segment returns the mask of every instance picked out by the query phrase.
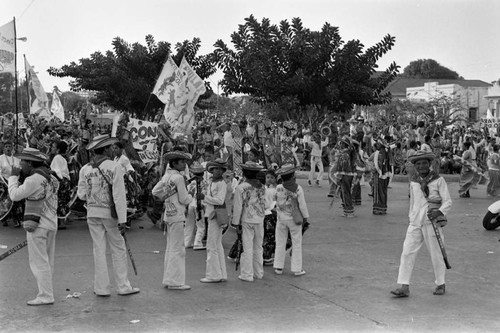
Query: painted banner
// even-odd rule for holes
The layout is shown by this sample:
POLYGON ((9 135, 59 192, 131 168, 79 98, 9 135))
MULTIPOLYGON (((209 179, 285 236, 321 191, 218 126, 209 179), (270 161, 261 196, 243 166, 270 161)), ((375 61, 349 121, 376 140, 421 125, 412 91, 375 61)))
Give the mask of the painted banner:
POLYGON ((29 89, 29 100, 32 101, 30 109, 30 114, 36 114, 41 117, 49 118, 51 115, 48 106, 48 99, 44 89, 37 75, 33 69, 25 58, 25 67, 28 79, 29 89), (34 95, 34 99, 32 95, 34 95))
POLYGON ((15 25, 14 20, 0 27, 0 73, 12 73, 12 75, 15 75, 15 37, 15 25))
POLYGON ((54 117, 60 119, 63 123, 65 119, 64 113, 64 109, 62 104, 58 96, 58 92, 54 89, 52 96, 52 102, 51 107, 50 109, 54 117))
POLYGON ((159 132, 158 131, 158 125, 157 123, 140 120, 141 119, 130 118, 129 120, 128 127, 127 127, 130 132, 131 137, 134 149, 138 150, 138 153, 141 159, 145 163, 151 162, 155 162, 158 160, 159 156, 157 145, 159 132))

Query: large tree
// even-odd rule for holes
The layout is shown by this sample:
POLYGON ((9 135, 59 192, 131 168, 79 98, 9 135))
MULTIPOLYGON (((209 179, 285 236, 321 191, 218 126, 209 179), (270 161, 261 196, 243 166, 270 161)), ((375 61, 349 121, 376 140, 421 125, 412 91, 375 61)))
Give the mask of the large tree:
POLYGON ((432 59, 419 59, 411 62, 404 68, 402 76, 407 78, 430 79, 464 79, 459 74, 452 70, 439 64, 438 62, 432 59))
POLYGON ((306 114, 306 110, 313 106, 317 116, 330 112, 344 113, 350 111, 354 104, 363 105, 380 104, 391 100, 390 94, 381 92, 397 74, 399 66, 393 63, 380 75, 374 75, 377 68, 377 61, 393 47, 396 38, 388 35, 375 45, 364 50, 364 46, 359 40, 343 41, 340 36, 338 28, 325 23, 320 31, 312 31, 303 27, 300 18, 294 18, 291 23, 285 20, 281 21, 279 25, 273 25, 266 17, 260 23, 252 15, 230 36, 234 49, 227 46, 221 39, 215 43, 214 56, 218 66, 224 72, 224 77, 220 84, 226 94, 239 93, 247 94, 262 102, 287 106, 288 118, 303 119, 306 114))
MULTIPOLYGON (((118 110, 127 111, 132 115, 142 119, 154 117, 157 110, 162 109, 163 105, 156 97, 150 96, 167 57, 170 53, 175 62, 179 65, 183 55, 200 77, 204 79, 215 73, 216 69, 209 55, 197 55, 201 44, 200 38, 193 38, 193 40, 175 44, 175 54, 171 49, 171 44, 163 41, 156 43, 153 36, 149 35, 145 37, 146 45, 138 43, 129 44, 118 36, 112 41, 113 51, 108 50, 104 54, 99 51, 95 52, 88 58, 83 58, 77 62, 72 62, 59 68, 50 67, 48 71, 50 75, 61 77, 71 77, 75 80, 70 82, 71 90, 78 91, 83 89, 97 92, 96 102, 106 104, 118 110)), ((207 97, 211 91, 210 86, 206 83, 208 90, 207 97)))

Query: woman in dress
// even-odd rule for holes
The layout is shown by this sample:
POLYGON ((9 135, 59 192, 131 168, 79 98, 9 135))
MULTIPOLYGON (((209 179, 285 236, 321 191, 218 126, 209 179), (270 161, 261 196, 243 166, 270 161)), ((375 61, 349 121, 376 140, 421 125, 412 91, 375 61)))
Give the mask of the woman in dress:
POLYGON ((476 153, 474 149, 473 145, 470 141, 466 141, 463 145, 464 145, 464 151, 461 160, 462 165, 462 169, 460 174, 459 185, 460 185, 459 192, 459 196, 463 198, 470 198, 470 189, 478 184, 481 178, 480 173, 479 175, 476 160, 476 153))

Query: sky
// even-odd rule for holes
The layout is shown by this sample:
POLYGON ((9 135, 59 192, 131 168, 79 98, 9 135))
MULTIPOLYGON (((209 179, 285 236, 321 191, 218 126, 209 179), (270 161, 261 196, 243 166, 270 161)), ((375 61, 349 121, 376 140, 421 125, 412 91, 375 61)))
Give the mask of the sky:
MULTIPOLYGON (((56 85, 63 91, 68 91, 70 78, 51 77, 47 72, 48 67, 58 67, 89 57, 93 52, 112 50, 111 42, 117 36, 130 43, 138 42, 145 45, 145 35, 152 34, 156 41, 166 41, 172 44, 197 37, 201 39, 202 46, 198 54, 210 53, 216 40, 221 39, 232 47, 230 36, 247 17, 254 15, 259 22, 266 17, 274 24, 297 17, 301 18, 304 27, 317 31, 327 22, 339 28, 340 35, 344 41, 358 39, 367 47, 374 45, 388 34, 396 38, 395 46, 378 61, 379 70, 383 70, 394 61, 401 67, 400 72, 412 61, 419 59, 433 59, 467 79, 475 79, 490 82, 500 79, 500 18, 500 0, 285 0, 135 0, 0 0, 0 25, 8 23, 15 17, 17 37, 27 37, 27 42, 17 42, 18 69, 24 77, 23 54, 38 73, 39 78, 47 93, 56 85)), ((223 76, 219 71, 209 79, 215 92, 217 83, 223 76)))

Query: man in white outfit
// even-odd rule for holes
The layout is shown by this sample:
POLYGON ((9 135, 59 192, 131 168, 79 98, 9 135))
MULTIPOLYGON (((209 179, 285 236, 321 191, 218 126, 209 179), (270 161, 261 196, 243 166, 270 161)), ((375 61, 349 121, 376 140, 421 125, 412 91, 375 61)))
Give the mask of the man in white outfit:
POLYGON ((192 202, 193 198, 187 191, 185 180, 181 172, 185 170, 187 160, 191 159, 191 155, 181 151, 174 151, 166 154, 165 158, 168 162, 170 167, 166 172, 162 179, 156 184, 151 193, 165 202, 165 210, 162 218, 166 225, 166 232, 167 236, 164 263, 163 284, 167 289, 176 290, 189 290, 191 287, 185 284, 185 258, 186 252, 184 242, 184 224, 186 220, 185 211, 187 206, 192 202))
POLYGON ((402 253, 397 283, 403 286, 390 292, 397 297, 409 297, 409 285, 413 269, 418 252, 425 242, 430 254, 435 276, 435 283, 437 286, 434 291, 434 295, 445 295, 445 263, 432 225, 431 220, 437 225, 441 237, 443 240, 443 234, 442 229, 447 223, 445 216, 451 209, 452 203, 446 181, 435 172, 430 169, 431 164, 435 157, 433 153, 423 151, 419 151, 409 157, 409 161, 415 165, 416 174, 411 178, 410 187, 410 206, 409 217, 410 223, 408 227, 402 253))
POLYGON ((139 293, 139 288, 133 288, 128 278, 128 261, 125 241, 120 232, 125 230, 125 225, 127 221, 124 176, 122 168, 118 163, 111 160, 112 145, 119 141, 117 138, 112 138, 107 135, 99 135, 87 146, 87 150, 93 150, 95 154, 94 158, 80 170, 77 194, 81 200, 86 201, 87 207, 87 222, 93 242, 94 268, 94 292, 97 296, 106 297, 110 296, 111 289, 106 256, 106 248, 109 243, 113 265, 114 278, 118 294, 123 296, 139 293), (117 217, 113 217, 112 210, 116 209, 117 217))
POLYGON ((328 145, 328 138, 321 142, 321 135, 317 133, 311 145, 311 159, 310 161, 311 167, 308 179, 308 185, 312 187, 312 183, 314 176, 315 170, 317 164, 319 171, 316 181, 316 185, 320 187, 320 180, 323 178, 324 168, 322 160, 322 149, 328 145))
POLYGON ((13 166, 9 180, 8 192, 11 200, 16 201, 26 199, 23 227, 27 232, 28 251, 30 268, 37 281, 38 293, 36 298, 27 302, 27 304, 33 306, 53 304, 54 300, 52 279, 54 268, 55 239, 57 231, 57 217, 56 212, 58 203, 57 194, 59 183, 55 177, 50 175, 50 171, 45 165, 48 161, 48 156, 33 148, 25 148, 22 153, 16 155, 21 161, 20 165, 23 172, 27 177, 21 186, 18 182, 21 169, 13 166))

